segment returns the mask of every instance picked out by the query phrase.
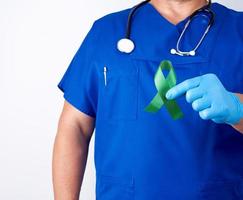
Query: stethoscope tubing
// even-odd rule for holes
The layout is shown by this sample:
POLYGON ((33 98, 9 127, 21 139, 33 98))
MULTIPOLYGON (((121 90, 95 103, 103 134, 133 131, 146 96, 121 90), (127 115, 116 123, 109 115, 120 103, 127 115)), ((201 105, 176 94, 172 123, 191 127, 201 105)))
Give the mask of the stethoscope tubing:
MULTIPOLYGON (((177 49, 171 49, 171 54, 176 54, 182 56, 186 56, 184 55, 190 56, 194 56, 196 53, 196 51, 199 47, 203 41, 214 22, 215 16, 214 12, 211 9, 211 4, 212 4, 211 0, 208 0, 208 4, 204 6, 195 11, 190 15, 188 20, 184 27, 184 28, 182 32, 177 41, 176 48, 177 49), (200 39, 196 46, 190 51, 189 52, 181 51, 179 46, 182 38, 184 35, 188 27, 195 16, 206 11, 206 13, 211 16, 209 16, 209 20, 208 25, 203 35, 200 39)), ((128 16, 128 18, 126 26, 126 31, 125 38, 121 39, 118 41, 117 46, 118 50, 125 53, 131 53, 133 50, 135 46, 132 40, 131 39, 131 32, 133 17, 136 11, 142 6, 150 2, 152 0, 145 0, 138 4, 133 7, 128 16)))
POLYGON ((130 39, 131 32, 132 18, 137 9, 151 1, 152 0, 146 0, 134 6, 129 14, 127 22, 126 30, 126 34, 125 38, 130 39))

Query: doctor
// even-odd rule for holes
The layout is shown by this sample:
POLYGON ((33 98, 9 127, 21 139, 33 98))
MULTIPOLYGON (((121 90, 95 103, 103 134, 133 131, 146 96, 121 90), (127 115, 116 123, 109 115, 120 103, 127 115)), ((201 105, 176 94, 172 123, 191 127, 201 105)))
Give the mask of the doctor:
MULTIPOLYGON (((60 118, 53 153, 53 180, 55 200, 78 200, 84 173, 90 140, 95 129, 96 200, 238 200, 243 199, 243 67, 243 13, 232 10, 216 2, 211 3, 204 0, 152 0, 141 3, 137 9, 131 8, 109 14, 95 21, 71 62, 67 70, 57 86, 64 92, 65 103, 60 118), (154 112, 149 112, 145 110, 159 91, 155 83, 155 75, 162 61, 172 64, 177 84, 172 85, 160 96, 164 103, 154 112), (178 107, 181 116, 172 118, 171 113, 175 112, 175 107, 168 108, 167 102, 174 101, 178 107)), ((166 70, 161 70, 165 77, 169 76, 166 70)))

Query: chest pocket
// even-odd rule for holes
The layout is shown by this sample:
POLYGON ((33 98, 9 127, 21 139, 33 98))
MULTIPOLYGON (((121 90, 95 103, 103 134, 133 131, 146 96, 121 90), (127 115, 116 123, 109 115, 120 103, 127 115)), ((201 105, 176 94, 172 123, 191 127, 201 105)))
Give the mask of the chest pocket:
MULTIPOLYGON (((135 66, 139 67, 139 89, 140 87, 139 93, 139 97, 138 113, 141 114, 145 113, 144 109, 151 101, 158 91, 157 92, 156 86, 154 82, 154 77, 157 70, 162 60, 170 60, 174 68, 177 79, 177 84, 178 84, 188 79, 205 74, 207 70, 208 64, 207 60, 206 60, 201 57, 180 57, 178 56, 173 59, 151 59, 133 58, 133 62, 135 66)), ((190 112, 190 122, 192 115, 197 116, 199 115, 192 109, 191 104, 188 104, 183 96, 175 100, 183 111, 190 112)), ((171 118, 168 114, 167 109, 161 108, 162 111, 160 111, 154 115, 159 117, 159 113, 166 113, 165 115, 171 118)), ((166 79, 168 75, 168 70, 163 70, 163 73, 166 79)), ((186 115, 185 114, 184 119, 186 115)))
POLYGON ((137 118, 138 84, 138 67, 131 64, 132 63, 128 60, 119 62, 111 63, 105 63, 101 66, 99 66, 99 98, 98 107, 99 107, 98 114, 98 118, 106 120, 134 120, 137 118))

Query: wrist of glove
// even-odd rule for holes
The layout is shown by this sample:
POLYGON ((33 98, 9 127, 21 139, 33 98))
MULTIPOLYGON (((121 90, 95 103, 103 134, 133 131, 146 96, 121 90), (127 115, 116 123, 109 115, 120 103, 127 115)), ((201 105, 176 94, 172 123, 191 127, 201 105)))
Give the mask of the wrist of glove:
POLYGON ((186 80, 170 89, 166 94, 166 98, 170 100, 178 97, 184 94, 186 98, 187 102, 192 104, 192 108, 199 113, 200 117, 205 120, 211 120, 217 123, 225 123, 233 125, 238 123, 243 117, 243 106, 238 96, 235 94, 226 90, 221 82, 215 74, 207 74, 186 80))
POLYGON ((230 97, 231 96, 234 107, 233 105, 232 108, 228 108, 229 112, 228 118, 227 116, 224 122, 229 124, 234 125, 240 122, 240 121, 243 117, 243 105, 240 100, 238 96, 236 94, 229 92, 230 97))

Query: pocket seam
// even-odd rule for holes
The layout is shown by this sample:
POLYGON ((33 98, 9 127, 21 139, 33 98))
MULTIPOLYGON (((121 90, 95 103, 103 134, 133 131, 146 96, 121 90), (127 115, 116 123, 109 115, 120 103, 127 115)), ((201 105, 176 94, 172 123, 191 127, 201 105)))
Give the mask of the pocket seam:
MULTIPOLYGON (((105 120, 112 120, 116 121, 123 120, 128 121, 135 120, 137 119, 138 107, 138 93, 139 71, 137 67, 136 68, 135 70, 124 73, 125 74, 118 72, 117 74, 117 69, 110 69, 110 74, 107 74, 107 84, 109 84, 109 80, 113 79, 113 78, 117 80, 118 81, 127 81, 122 79, 127 77, 134 78, 134 86, 129 86, 131 87, 135 87, 132 90, 135 99, 132 101, 131 102, 135 110, 130 112, 126 112, 126 113, 121 115, 117 114, 110 115, 106 112, 104 113, 103 118, 105 120), (120 78, 121 80, 119 80, 120 78), (110 78, 112 79, 109 79, 110 78)), ((104 88, 107 86, 102 85, 103 95, 107 95, 106 93, 107 88, 104 88)), ((105 109, 107 109, 107 104, 105 101, 105 109)), ((99 71, 103 73, 103 71, 101 70, 99 71)), ((103 79, 103 75, 101 73, 102 77, 103 79)), ((101 97, 104 98, 106 97, 101 97)), ((106 72, 108 73, 108 71, 106 72)))
MULTIPOLYGON (((127 71, 123 70, 125 71, 120 71, 120 69, 114 68, 110 68, 110 66, 107 70, 107 76, 109 75, 111 77, 125 77, 132 76, 130 75, 136 76, 138 71, 136 70, 127 71)), ((104 69, 100 69, 99 72, 99 74, 102 78, 104 71, 104 69)))

